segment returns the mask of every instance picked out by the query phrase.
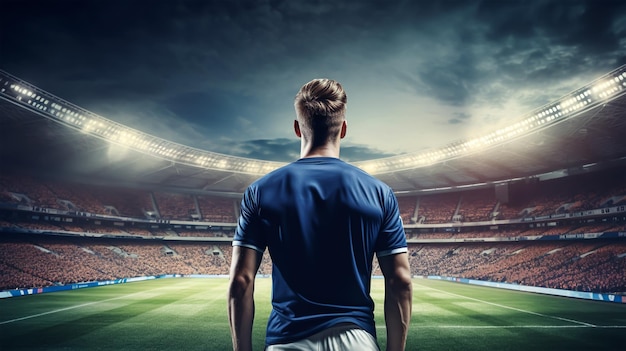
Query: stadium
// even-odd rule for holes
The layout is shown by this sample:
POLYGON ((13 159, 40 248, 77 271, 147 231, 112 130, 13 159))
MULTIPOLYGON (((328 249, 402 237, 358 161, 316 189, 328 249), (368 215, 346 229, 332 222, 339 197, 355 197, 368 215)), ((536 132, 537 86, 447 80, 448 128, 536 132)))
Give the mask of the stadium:
MULTIPOLYGON (((249 183, 284 163, 230 156, 175 143, 126 126, 89 111, 0 70, 0 298, 0 345, 5 349, 159 349, 179 348, 228 349, 230 341, 225 313, 225 282, 231 256, 231 243, 242 193, 249 183), (211 334, 196 326, 206 322, 207 316, 177 313, 165 308, 183 298, 177 294, 193 296, 196 302, 185 301, 185 306, 199 309, 208 300, 222 301, 210 313, 216 315, 211 334), (204 338, 203 345, 188 345, 188 339, 204 338), (170 290, 168 299, 156 292, 170 290), (132 322, 139 315, 145 316, 142 322, 132 322), (151 321, 166 325, 157 328, 151 321)), ((621 66, 555 101, 531 111, 508 126, 474 139, 456 141, 428 151, 353 163, 390 185, 397 195, 409 245, 412 273, 415 278, 415 316, 407 349, 487 349, 615 349, 625 342, 626 282, 626 66, 621 66), (502 348, 504 337, 511 342, 502 348)), ((255 329, 261 344, 266 311, 259 307, 255 329)), ((271 276, 271 261, 266 251, 259 275, 271 276)), ((259 281, 259 290, 267 289, 267 279, 259 281)), ((382 293, 374 278, 373 295, 382 293)), ((256 303, 267 306, 269 297, 256 303)))

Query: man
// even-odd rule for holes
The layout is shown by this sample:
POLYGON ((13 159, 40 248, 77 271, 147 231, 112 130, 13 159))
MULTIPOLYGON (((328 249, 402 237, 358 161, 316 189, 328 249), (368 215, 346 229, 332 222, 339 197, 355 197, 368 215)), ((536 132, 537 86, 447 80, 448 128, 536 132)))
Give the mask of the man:
POLYGON ((304 85, 295 97, 296 119, 294 123, 295 134, 301 139, 301 158, 261 178, 248 187, 242 199, 241 212, 233 243, 233 252, 228 295, 228 309, 234 350, 251 350, 254 312, 254 281, 264 250, 268 248, 272 261, 272 309, 267 326, 266 349, 270 351, 291 350, 378 350, 370 287, 373 259, 376 254, 385 279, 384 309, 387 334, 387 350, 404 350, 412 307, 412 289, 406 239, 396 199, 389 187, 357 168, 339 160, 340 141, 346 134, 347 124, 345 118, 347 98, 342 86, 336 80, 316 79, 304 85))

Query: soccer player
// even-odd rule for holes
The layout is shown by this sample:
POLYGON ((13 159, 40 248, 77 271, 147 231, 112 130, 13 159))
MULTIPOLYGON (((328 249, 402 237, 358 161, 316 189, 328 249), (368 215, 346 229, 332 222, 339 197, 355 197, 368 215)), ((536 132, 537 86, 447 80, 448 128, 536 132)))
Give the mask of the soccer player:
POLYGON ((234 350, 252 350, 252 328, 255 309, 253 297, 255 278, 264 250, 268 248, 272 261, 272 308, 266 331, 266 350, 378 350, 374 317, 374 303, 369 294, 374 254, 376 254, 385 280, 384 310, 387 335, 387 350, 404 350, 412 309, 412 287, 405 235, 396 198, 388 186, 359 169, 339 159, 340 141, 346 134, 347 123, 345 117, 347 98, 342 86, 334 80, 316 79, 302 86, 295 99, 296 119, 294 123, 295 134, 301 139, 301 158, 259 179, 249 186, 243 196, 240 215, 233 243, 233 253, 228 294, 228 312, 234 350))

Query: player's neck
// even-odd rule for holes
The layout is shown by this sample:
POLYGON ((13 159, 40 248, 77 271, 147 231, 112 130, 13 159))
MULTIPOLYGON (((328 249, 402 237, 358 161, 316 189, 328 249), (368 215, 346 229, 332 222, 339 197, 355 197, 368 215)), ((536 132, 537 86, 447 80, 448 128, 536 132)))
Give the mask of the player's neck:
POLYGON ((301 151, 300 156, 301 158, 322 157, 328 157, 339 158, 340 151, 339 144, 335 145, 331 143, 321 145, 313 146, 306 143, 301 143, 301 151))

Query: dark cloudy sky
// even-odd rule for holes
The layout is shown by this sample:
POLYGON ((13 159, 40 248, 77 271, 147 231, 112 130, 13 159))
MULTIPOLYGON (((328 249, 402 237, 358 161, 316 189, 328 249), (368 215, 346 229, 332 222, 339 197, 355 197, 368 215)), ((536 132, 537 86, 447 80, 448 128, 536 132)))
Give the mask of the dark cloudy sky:
POLYGON ((194 147, 233 155, 278 161, 292 161, 299 156, 299 141, 292 132, 293 98, 300 86, 313 78, 326 77, 340 81, 348 93, 348 133, 342 148, 342 158, 355 161, 424 150, 487 132, 504 125, 626 63, 626 1, 591 0, 409 1, 294 1, 235 1, 1 0, 0 68, 71 102, 113 120, 154 135, 194 147))

